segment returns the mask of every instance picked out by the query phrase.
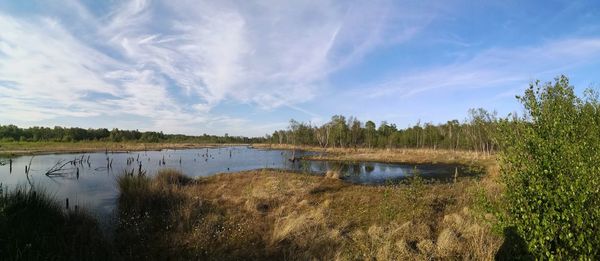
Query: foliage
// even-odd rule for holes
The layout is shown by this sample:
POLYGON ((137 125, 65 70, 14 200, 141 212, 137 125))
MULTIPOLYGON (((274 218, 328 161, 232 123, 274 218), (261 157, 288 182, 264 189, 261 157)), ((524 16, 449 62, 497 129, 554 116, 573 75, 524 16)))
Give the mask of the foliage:
POLYGON ((373 121, 368 121, 364 124, 355 117, 345 117, 341 115, 334 115, 330 121, 320 126, 314 126, 310 123, 305 123, 292 120, 288 129, 275 131, 272 135, 266 137, 270 143, 304 145, 339 148, 355 148, 359 147, 374 148, 415 148, 465 150, 470 150, 482 152, 489 154, 497 150, 497 145, 494 139, 494 131, 497 125, 496 113, 480 109, 469 110, 469 118, 462 123, 457 120, 448 121, 447 123, 435 125, 431 123, 420 124, 403 129, 399 129, 395 124, 384 121, 377 127, 373 121))
POLYGON ((562 76, 551 83, 541 84, 536 82, 527 89, 524 96, 518 98, 524 104, 526 115, 521 118, 506 119, 501 121, 499 131, 499 140, 503 150, 501 154, 501 173, 507 188, 506 195, 508 215, 508 225, 513 226, 526 243, 529 250, 536 257, 542 259, 592 259, 600 257, 600 189, 600 142, 600 105, 595 95, 589 95, 584 99, 578 98, 566 77, 562 76))
POLYGON ((137 130, 126 130, 114 129, 110 130, 103 128, 98 129, 68 128, 57 126, 53 128, 45 127, 40 127, 20 128, 14 125, 0 125, 0 140, 5 141, 28 141, 32 142, 47 141, 69 142, 84 141, 108 141, 117 142, 132 141, 147 142, 151 143, 156 142, 188 142, 211 143, 246 143, 261 142, 264 138, 252 138, 228 136, 227 134, 223 136, 209 135, 205 134, 201 136, 190 136, 178 134, 165 134, 162 132, 152 132, 154 131, 141 132, 137 130))

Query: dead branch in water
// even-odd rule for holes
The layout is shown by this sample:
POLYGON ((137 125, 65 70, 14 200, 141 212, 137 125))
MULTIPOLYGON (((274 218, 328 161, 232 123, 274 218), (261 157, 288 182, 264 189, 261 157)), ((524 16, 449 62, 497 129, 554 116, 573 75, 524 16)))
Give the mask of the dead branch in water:
POLYGON ((48 176, 56 176, 65 174, 63 171, 67 165, 72 164, 70 165, 74 164, 70 161, 59 160, 55 165, 46 171, 45 175, 48 176))
POLYGON ((35 156, 32 156, 30 159, 28 166, 26 166, 25 170, 26 177, 31 189, 33 189, 33 184, 29 176, 29 171, 30 173, 32 161, 35 156))
POLYGON ((70 161, 58 160, 56 164, 52 167, 47 170, 45 174, 47 176, 60 176, 66 174, 66 172, 64 172, 70 168, 65 168, 69 165, 75 166, 79 163, 82 163, 83 159, 83 156, 80 161, 80 159, 75 159, 70 161))

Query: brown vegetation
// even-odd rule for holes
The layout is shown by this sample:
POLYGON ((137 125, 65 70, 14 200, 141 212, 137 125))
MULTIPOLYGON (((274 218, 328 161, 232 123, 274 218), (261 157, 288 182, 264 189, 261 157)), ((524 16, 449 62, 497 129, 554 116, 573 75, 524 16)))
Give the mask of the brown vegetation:
POLYGON ((486 168, 497 165, 495 155, 488 154, 471 151, 432 149, 380 149, 358 148, 322 148, 311 146, 295 146, 283 144, 253 144, 252 146, 258 148, 298 150, 321 152, 319 155, 306 157, 306 159, 321 160, 346 161, 365 161, 391 163, 399 163, 422 164, 429 163, 433 164, 440 163, 474 165, 479 165, 486 168))
POLYGON ((365 186, 348 184, 340 180, 274 170, 261 170, 220 175, 194 180, 185 177, 175 171, 163 171, 154 178, 127 176, 120 178, 119 224, 116 241, 121 245, 119 251, 125 258, 176 259, 318 259, 376 259, 380 260, 401 259, 468 259, 491 260, 502 242, 502 237, 494 234, 482 214, 473 212, 474 196, 481 181, 473 179, 464 179, 452 184, 427 184, 416 180, 408 184, 391 186, 365 186))

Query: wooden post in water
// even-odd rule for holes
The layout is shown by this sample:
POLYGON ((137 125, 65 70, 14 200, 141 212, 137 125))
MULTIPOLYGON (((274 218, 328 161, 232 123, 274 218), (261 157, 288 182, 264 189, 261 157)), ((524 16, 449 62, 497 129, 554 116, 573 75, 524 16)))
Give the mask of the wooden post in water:
POLYGON ((76 178, 79 179, 79 169, 77 166, 76 173, 76 178))
POLYGON ((66 198, 66 208, 68 211, 69 207, 69 200, 70 199, 66 198))
POLYGON ((457 181, 458 173, 458 170, 456 166, 455 168, 454 179, 454 183, 458 182, 457 181))
POLYGON ((12 159, 9 159, 9 173, 12 173, 12 159))
POLYGON ((25 169, 25 174, 28 174, 28 167, 26 164, 25 169))

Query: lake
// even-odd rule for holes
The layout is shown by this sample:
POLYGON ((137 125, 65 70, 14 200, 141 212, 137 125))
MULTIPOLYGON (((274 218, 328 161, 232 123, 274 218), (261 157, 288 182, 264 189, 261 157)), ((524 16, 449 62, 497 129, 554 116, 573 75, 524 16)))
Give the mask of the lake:
MULTIPOLYGON (((246 146, 233 146, 227 147, 175 150, 120 152, 106 152, 55 154, 12 157, 12 170, 6 158, 1 161, 7 165, 0 166, 0 182, 5 189, 11 190, 18 186, 28 187, 33 186, 37 189, 41 189, 63 202, 68 198, 71 206, 77 205, 85 208, 99 216, 110 216, 115 209, 118 192, 116 177, 127 171, 137 173, 140 169, 152 177, 159 169, 170 168, 180 170, 186 175, 194 177, 213 175, 219 173, 234 172, 265 168, 274 168, 322 174, 331 169, 339 170, 343 179, 349 182, 364 184, 381 184, 402 179, 412 175, 417 170, 422 177, 446 181, 452 179, 456 168, 459 168, 459 173, 467 173, 462 167, 454 165, 415 165, 362 162, 356 163, 304 160, 290 162, 293 151, 256 149, 246 146), (25 175, 25 169, 31 162, 29 174, 25 175), (52 175, 45 175, 49 170, 52 175)), ((316 154, 312 152, 295 151, 295 156, 299 157, 316 154)))

